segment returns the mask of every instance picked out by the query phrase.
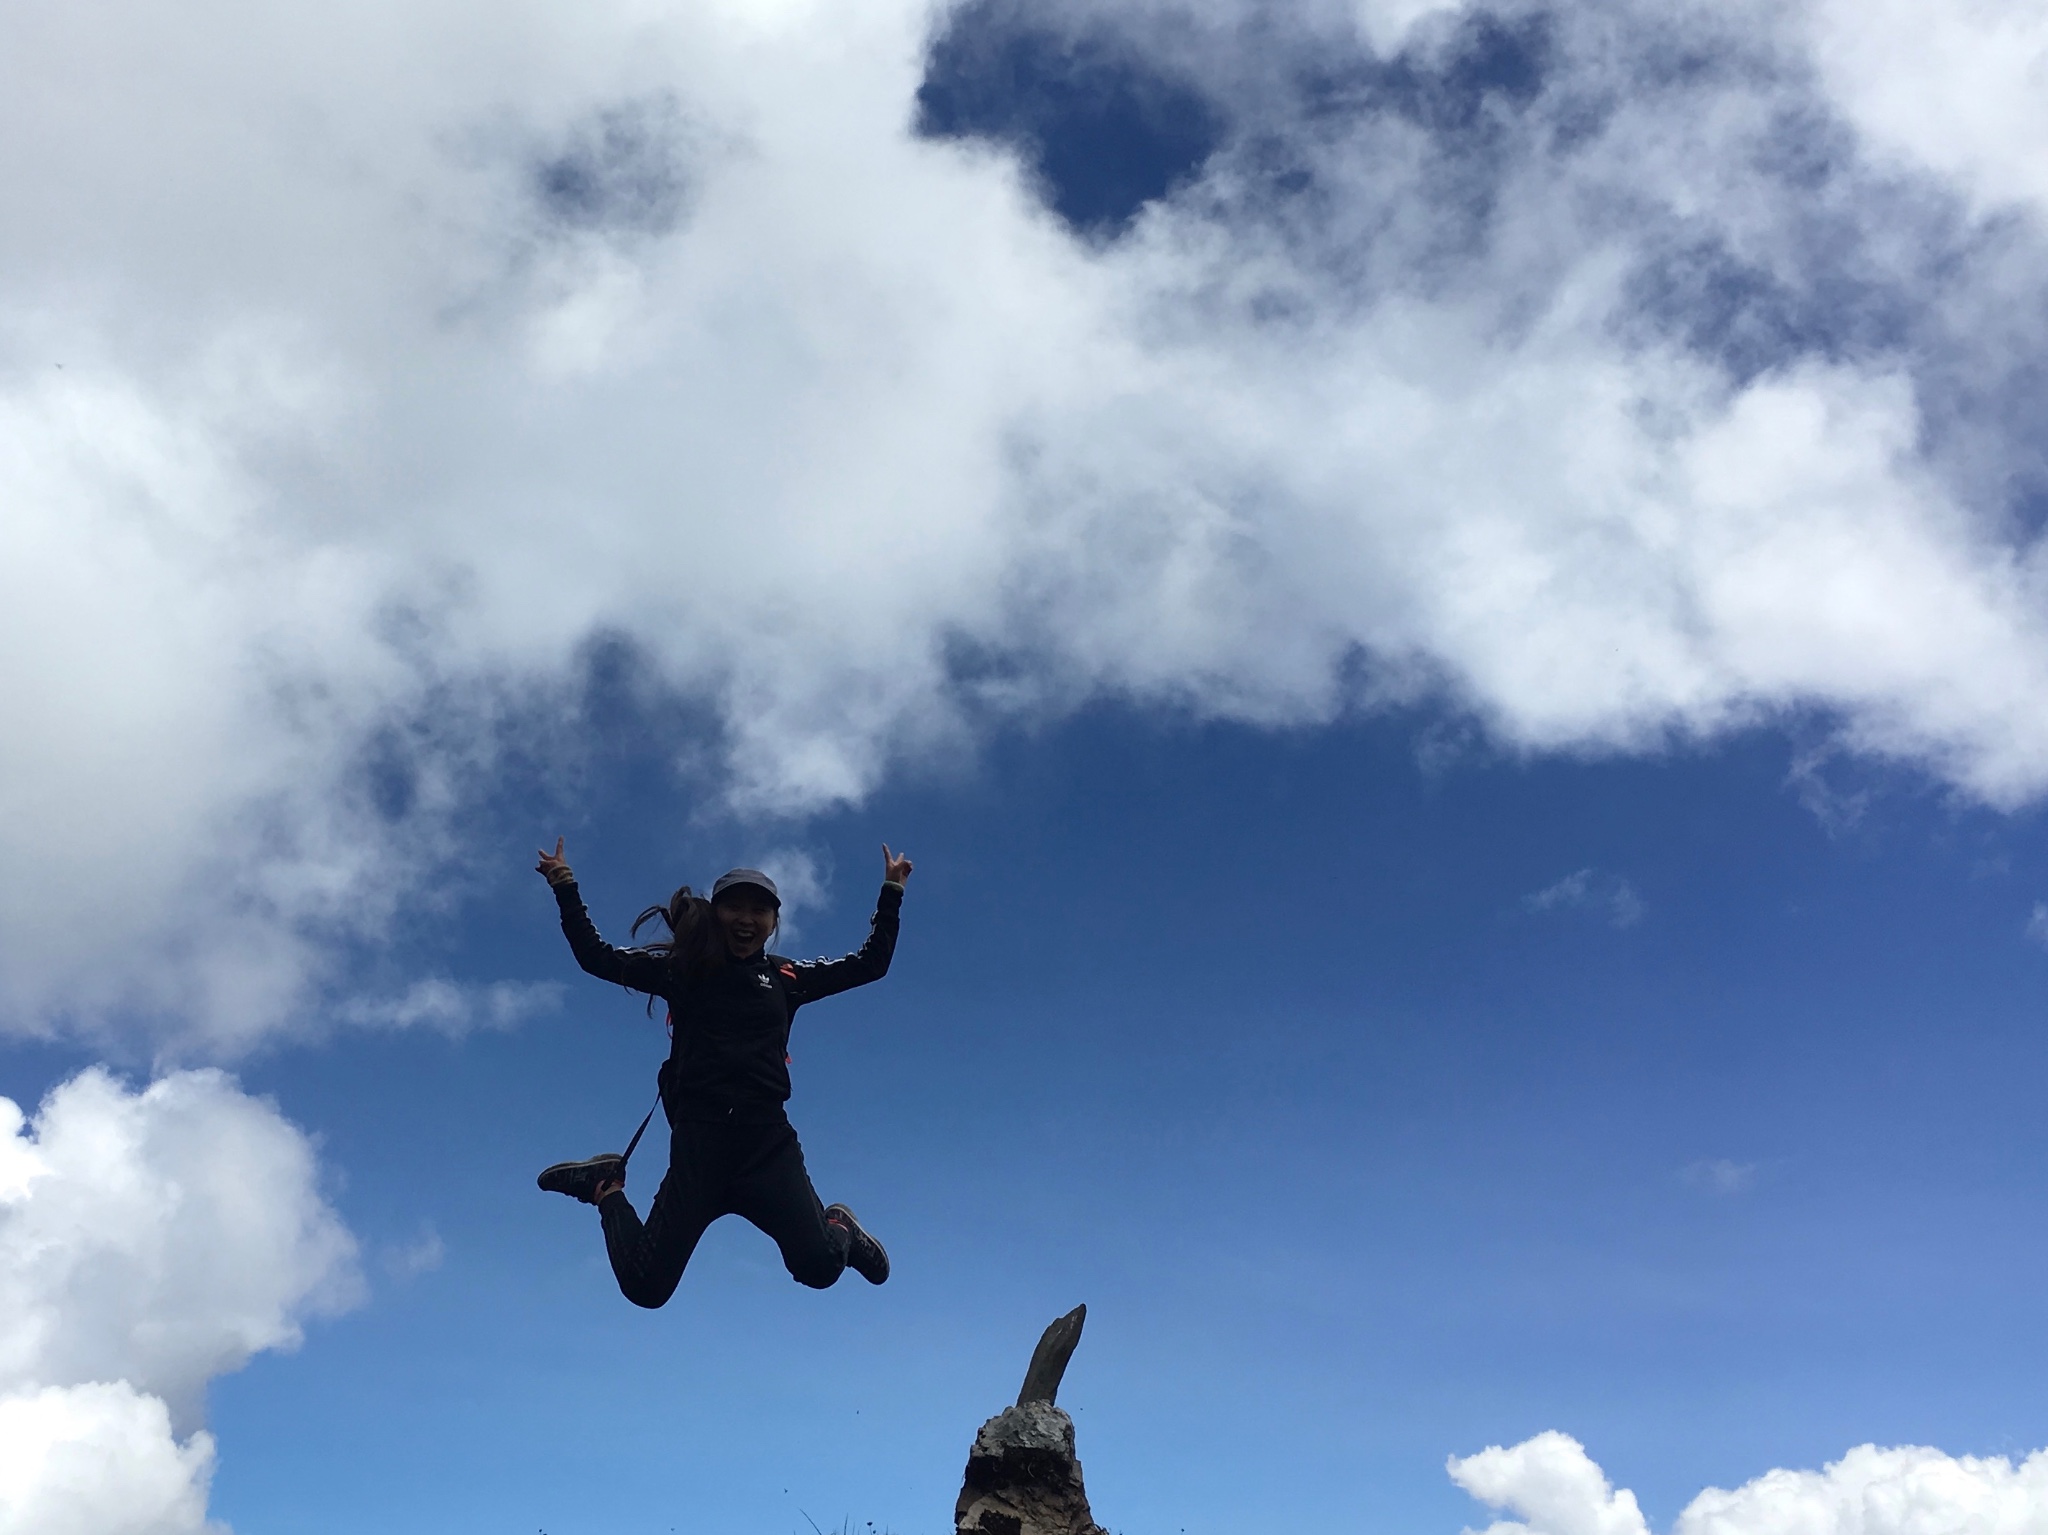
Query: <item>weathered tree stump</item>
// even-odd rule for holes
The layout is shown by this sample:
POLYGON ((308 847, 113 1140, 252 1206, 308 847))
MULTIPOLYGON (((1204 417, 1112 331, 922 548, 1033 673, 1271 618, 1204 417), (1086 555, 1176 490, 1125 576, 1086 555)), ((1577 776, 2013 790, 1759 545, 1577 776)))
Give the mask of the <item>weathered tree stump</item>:
POLYGON ((1047 1327, 1032 1357, 1017 1403, 984 1423, 975 1437, 956 1510, 956 1535, 1108 1535, 1093 1521, 1075 1448, 1074 1426, 1068 1414, 1053 1402, 1086 1320, 1084 1305, 1047 1327))

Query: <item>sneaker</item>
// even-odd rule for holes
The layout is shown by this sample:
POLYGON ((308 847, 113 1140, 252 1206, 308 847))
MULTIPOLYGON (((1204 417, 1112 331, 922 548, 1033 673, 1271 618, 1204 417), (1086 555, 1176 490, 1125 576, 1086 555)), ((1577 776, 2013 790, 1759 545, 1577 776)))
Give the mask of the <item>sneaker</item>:
POLYGON ((847 1259, 848 1266, 852 1268, 871 1284, 881 1285, 890 1275, 890 1259, 881 1244, 861 1226, 851 1210, 843 1204, 836 1203, 826 1208, 827 1224, 837 1224, 846 1230, 850 1237, 847 1259))
POLYGON ((625 1162, 619 1154, 603 1154, 586 1160, 552 1165, 539 1174, 537 1182, 542 1191, 560 1193, 587 1203, 597 1204, 596 1190, 605 1185, 624 1182, 625 1162))

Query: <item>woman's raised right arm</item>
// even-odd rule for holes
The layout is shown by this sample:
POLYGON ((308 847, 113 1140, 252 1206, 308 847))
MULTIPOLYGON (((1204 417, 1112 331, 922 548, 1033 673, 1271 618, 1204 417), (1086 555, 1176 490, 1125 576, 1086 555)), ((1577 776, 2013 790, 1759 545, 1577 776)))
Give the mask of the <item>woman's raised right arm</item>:
POLYGON ((658 994, 670 969, 664 959, 640 949, 621 949, 608 944, 596 929, 583 902, 572 870, 563 857, 563 841, 559 838, 554 854, 542 852, 536 869, 546 877, 557 899, 564 934, 580 967, 592 976, 649 994, 658 994))

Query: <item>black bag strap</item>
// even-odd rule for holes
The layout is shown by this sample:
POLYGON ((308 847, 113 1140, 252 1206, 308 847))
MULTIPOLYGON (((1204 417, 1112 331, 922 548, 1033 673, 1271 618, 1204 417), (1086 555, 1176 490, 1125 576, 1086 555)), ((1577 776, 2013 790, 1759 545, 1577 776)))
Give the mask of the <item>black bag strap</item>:
MULTIPOLYGON (((629 1161, 651 1121, 656 1110, 665 1105, 668 1064, 665 1059, 657 1075, 658 1088, 656 1101, 633 1134, 620 1160, 622 1170, 629 1161)), ((665 1020, 666 1029, 672 1041, 674 1029, 673 1012, 671 1008, 665 1020)))
MULTIPOLYGON (((654 1109, 652 1106, 630 1139, 620 1160, 622 1172, 637 1147, 653 1116, 654 1109)), ((658 1096, 655 1107, 660 1107, 660 1100, 658 1096)))

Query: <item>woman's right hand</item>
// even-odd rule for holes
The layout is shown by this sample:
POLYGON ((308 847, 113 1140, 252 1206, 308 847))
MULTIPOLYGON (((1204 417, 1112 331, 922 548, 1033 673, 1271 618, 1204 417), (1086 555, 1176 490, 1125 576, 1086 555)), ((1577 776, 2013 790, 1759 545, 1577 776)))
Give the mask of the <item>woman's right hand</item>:
POLYGON ((564 840, 558 836, 557 846, 552 855, 542 849, 538 855, 537 871, 543 874, 552 887, 574 880, 573 872, 563 856, 564 840))

